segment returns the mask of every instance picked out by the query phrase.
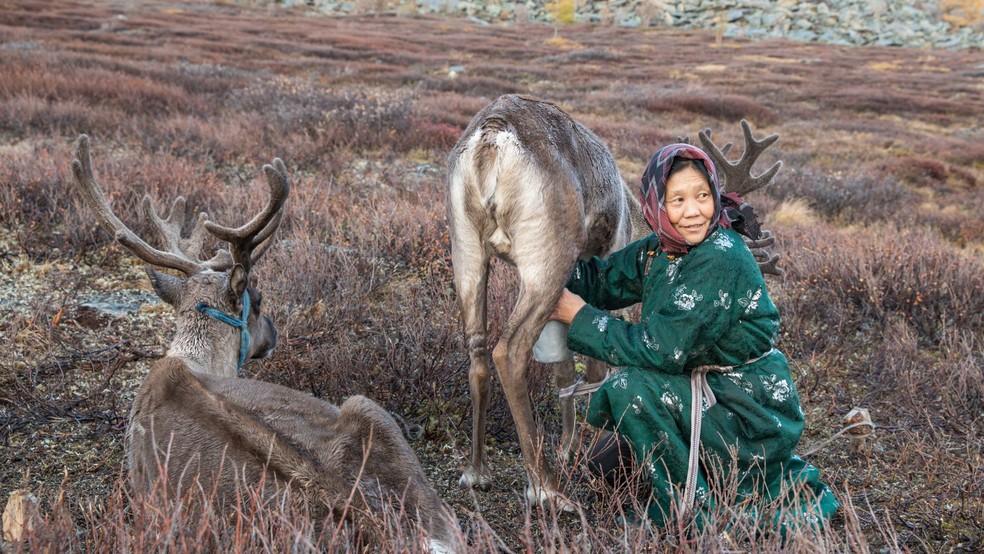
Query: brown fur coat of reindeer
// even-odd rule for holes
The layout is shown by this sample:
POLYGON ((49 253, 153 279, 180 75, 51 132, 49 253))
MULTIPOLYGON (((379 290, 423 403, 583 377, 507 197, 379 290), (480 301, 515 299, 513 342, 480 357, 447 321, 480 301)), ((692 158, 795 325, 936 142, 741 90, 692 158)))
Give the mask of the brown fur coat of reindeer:
POLYGON ((142 207, 165 249, 155 248, 136 235, 116 217, 93 176, 88 136, 82 135, 72 169, 80 192, 102 226, 133 254, 149 264, 182 272, 183 278, 148 269, 154 289, 177 313, 175 335, 164 357, 154 363, 140 387, 130 415, 125 444, 131 483, 138 497, 165 485, 173 497, 229 505, 248 490, 271 496, 288 490, 307 498, 313 516, 343 518, 357 525, 388 502, 402 502, 406 513, 429 532, 429 548, 438 553, 460 549, 456 518, 428 482, 417 458, 390 414, 365 396, 351 396, 340 407, 287 387, 236 376, 245 359, 268 357, 276 344, 276 331, 270 318, 262 314, 260 293, 248 286, 251 268, 270 245, 280 223, 290 187, 285 165, 279 159, 263 167, 271 195, 263 210, 240 228, 221 227, 201 214, 189 238, 180 236, 185 214, 183 197, 174 201, 167 219, 161 219, 146 196, 142 207), (200 260, 206 231, 229 245, 209 260, 200 260))

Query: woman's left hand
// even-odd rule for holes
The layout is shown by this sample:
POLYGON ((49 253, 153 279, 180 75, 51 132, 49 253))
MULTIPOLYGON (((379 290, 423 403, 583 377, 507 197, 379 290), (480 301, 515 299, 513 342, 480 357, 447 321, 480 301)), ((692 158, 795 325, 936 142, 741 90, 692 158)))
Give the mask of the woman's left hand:
POLYGON ((550 318, 552 320, 560 321, 567 324, 570 324, 578 312, 586 303, 581 297, 571 292, 565 288, 555 307, 554 311, 550 318))

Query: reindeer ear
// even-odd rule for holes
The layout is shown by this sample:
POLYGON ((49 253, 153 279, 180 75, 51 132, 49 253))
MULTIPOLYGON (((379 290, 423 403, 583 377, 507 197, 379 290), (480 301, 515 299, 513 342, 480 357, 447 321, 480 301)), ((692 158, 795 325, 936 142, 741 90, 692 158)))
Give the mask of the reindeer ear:
POLYGON ((160 298, 171 306, 176 306, 178 301, 182 294, 182 279, 177 277, 162 273, 152 268, 147 268, 146 271, 155 291, 160 298))
POLYGON ((242 264, 236 264, 231 270, 229 278, 228 293, 234 304, 238 306, 241 299, 248 286, 249 276, 242 264))

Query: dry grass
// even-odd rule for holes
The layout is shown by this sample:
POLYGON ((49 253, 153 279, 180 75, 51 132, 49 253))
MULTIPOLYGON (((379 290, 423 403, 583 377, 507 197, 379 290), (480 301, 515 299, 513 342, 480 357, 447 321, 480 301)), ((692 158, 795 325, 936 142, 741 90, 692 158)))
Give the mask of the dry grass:
MULTIPOLYGON (((913 63, 899 64, 900 49, 840 47, 782 41, 716 43, 712 34, 570 25, 558 45, 549 25, 482 26, 434 18, 373 17, 319 18, 296 11, 222 3, 0 2, 0 310, 0 494, 26 486, 42 499, 43 520, 28 543, 9 545, 15 551, 243 550, 356 550, 365 544, 355 528, 328 535, 295 504, 252 502, 232 523, 219 517, 191 518, 170 499, 133 500, 121 476, 123 430, 136 385, 170 339, 171 310, 153 302, 141 267, 114 245, 72 191, 68 164, 79 132, 93 136, 95 171, 116 208, 138 232, 145 229, 135 207, 145 193, 166 203, 178 195, 221 222, 236 223, 262 189, 257 168, 277 155, 286 161, 294 182, 281 239, 255 273, 282 338, 275 356, 246 366, 249 376, 280 383, 335 401, 356 393, 372 397, 403 420, 432 483, 456 511, 473 550, 605 551, 609 550, 756 551, 971 551, 984 547, 984 453, 982 449, 984 298, 984 140, 978 52, 917 51, 913 63), (661 144, 710 126, 721 140, 740 140, 736 118, 751 118, 758 134, 778 132, 782 140, 766 156, 786 161, 777 183, 753 199, 780 241, 786 275, 769 283, 784 322, 780 346, 791 359, 808 424, 802 451, 833 435, 852 406, 867 406, 879 428, 871 451, 857 455, 840 438, 812 457, 845 506, 828 530, 794 532, 784 546, 753 523, 692 535, 685 525, 655 532, 617 525, 615 517, 633 505, 632 489, 612 490, 589 478, 578 459, 557 465, 578 510, 572 515, 528 507, 519 492, 526 486, 513 427, 503 396, 495 393, 489 411, 489 444, 496 484, 491 491, 463 492, 455 485, 469 448, 470 404, 444 217, 444 157, 473 114, 500 93, 514 91, 545 97, 568 109, 608 143, 630 183, 661 144), (84 305, 105 298, 140 298, 137 312, 112 317, 84 305)), ((531 395, 550 442, 560 428, 549 369, 536 363, 530 369, 531 395)), ((509 267, 496 263, 491 281, 491 335, 497 337, 516 289, 509 267)), ((370 524, 392 538, 381 551, 419 551, 420 537, 399 527, 399 504, 370 524)))

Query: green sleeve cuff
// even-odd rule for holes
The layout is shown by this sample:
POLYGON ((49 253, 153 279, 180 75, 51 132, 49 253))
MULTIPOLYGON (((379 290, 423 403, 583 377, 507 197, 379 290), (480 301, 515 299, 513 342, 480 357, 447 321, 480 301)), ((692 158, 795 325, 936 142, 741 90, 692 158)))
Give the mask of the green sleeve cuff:
POLYGON ((604 334, 608 324, 617 318, 611 314, 586 303, 577 313, 571 323, 567 342, 570 349, 593 358, 611 362, 608 353, 603 352, 605 343, 604 334))

